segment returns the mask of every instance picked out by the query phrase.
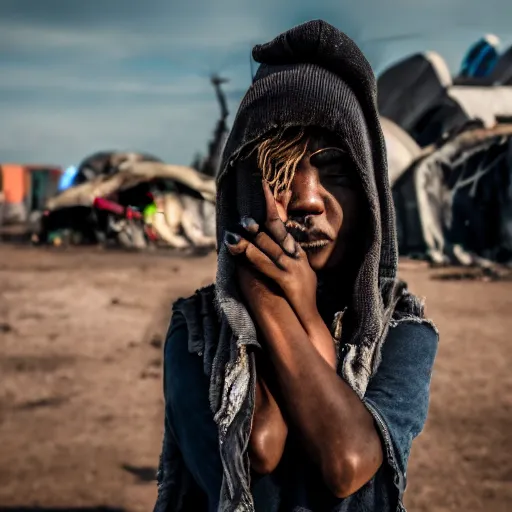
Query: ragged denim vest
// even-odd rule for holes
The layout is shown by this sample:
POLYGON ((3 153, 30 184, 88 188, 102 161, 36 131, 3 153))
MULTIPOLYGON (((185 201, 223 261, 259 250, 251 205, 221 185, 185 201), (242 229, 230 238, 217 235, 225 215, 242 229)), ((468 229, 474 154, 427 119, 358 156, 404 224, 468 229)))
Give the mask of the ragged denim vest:
MULTIPOLYGON (((184 316, 186 320, 189 334, 188 349, 203 359, 205 375, 210 375, 214 357, 212 345, 207 342, 219 335, 220 324, 213 303, 213 286, 200 290, 190 298, 177 301, 174 306, 173 311, 184 316)), ((194 482, 185 465, 178 448, 173 443, 166 426, 163 447, 158 473, 159 495, 155 508, 155 512, 171 511, 186 512, 193 509, 190 492, 194 486, 194 482)), ((397 501, 396 510, 400 512, 404 511, 402 500, 406 481, 405 476, 399 469, 393 444, 385 423, 371 403, 363 397, 363 401, 375 419, 380 431, 386 451, 386 459, 393 470, 397 501)), ((339 347, 339 357, 341 362, 352 347, 340 344, 341 326, 342 315, 337 315, 332 327, 332 334, 339 347)), ((244 404, 244 408, 249 414, 245 417, 235 419, 240 423, 235 428, 249 428, 254 401, 254 393, 250 393, 248 403, 244 404)), ((243 462, 243 454, 234 445, 229 457, 234 461, 233 468, 236 472, 236 465, 243 462)), ((395 326, 401 321, 415 321, 411 316, 391 319, 391 325, 395 326)), ((235 510, 249 510, 250 505, 241 501, 235 510)), ((389 510, 389 503, 382 503, 382 510, 389 510)), ((219 510, 229 510, 220 503, 219 510)), ((252 388, 256 385, 251 383, 252 388)))

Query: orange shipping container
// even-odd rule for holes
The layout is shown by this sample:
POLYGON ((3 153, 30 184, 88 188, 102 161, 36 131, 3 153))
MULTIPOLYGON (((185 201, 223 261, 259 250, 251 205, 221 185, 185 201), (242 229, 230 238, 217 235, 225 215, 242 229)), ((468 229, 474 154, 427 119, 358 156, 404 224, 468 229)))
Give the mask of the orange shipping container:
POLYGON ((3 223, 10 223, 25 222, 32 211, 43 209, 47 200, 57 193, 59 180, 63 169, 53 166, 44 166, 12 164, 0 164, 0 190, 4 195, 3 214, 3 223))

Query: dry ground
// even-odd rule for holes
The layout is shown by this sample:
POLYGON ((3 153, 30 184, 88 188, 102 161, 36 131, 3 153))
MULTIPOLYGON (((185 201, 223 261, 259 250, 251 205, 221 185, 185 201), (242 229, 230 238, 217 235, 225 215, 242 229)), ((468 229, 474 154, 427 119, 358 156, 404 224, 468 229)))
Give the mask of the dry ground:
MULTIPOLYGON (((156 493, 153 477, 159 453, 162 429, 161 342, 167 325, 171 301, 212 280, 215 266, 214 255, 185 259, 166 253, 132 254, 91 250, 49 250, 3 245, 0 254, 0 512, 71 510, 82 511, 151 511, 156 493)), ((427 297, 428 311, 440 327, 441 342, 433 378, 431 407, 426 429, 413 446, 406 503, 410 512, 479 511, 503 512, 512 510, 512 304, 512 282, 442 281, 432 279, 433 272, 419 263, 403 263, 401 273, 416 293, 427 297)))

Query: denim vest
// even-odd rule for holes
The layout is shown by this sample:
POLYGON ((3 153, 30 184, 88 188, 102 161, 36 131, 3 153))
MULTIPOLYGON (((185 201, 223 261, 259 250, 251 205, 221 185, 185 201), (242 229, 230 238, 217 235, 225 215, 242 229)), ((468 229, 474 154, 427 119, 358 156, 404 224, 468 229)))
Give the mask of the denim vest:
MULTIPOLYGON (((358 492, 343 500, 324 499, 325 506, 310 501, 311 495, 318 495, 318 489, 313 489, 308 497, 307 492, 299 492, 289 511, 303 512, 321 510, 348 512, 359 510, 394 511, 401 512, 405 510, 402 502, 406 484, 407 462, 412 441, 422 430, 427 414, 431 373, 438 342, 438 334, 432 322, 414 317, 392 319, 386 341, 383 346, 379 369, 370 382, 362 401, 374 418, 383 443, 385 462, 375 477, 358 492)), ((196 468, 193 461, 203 455, 197 453, 196 442, 186 439, 193 428, 195 411, 203 418, 208 415, 207 406, 199 406, 189 411, 174 413, 166 406, 178 383, 189 377, 189 389, 197 387, 199 379, 207 383, 210 375, 213 355, 205 350, 209 345, 204 340, 209 336, 216 336, 220 327, 211 308, 211 289, 207 288, 189 299, 181 300, 174 305, 174 313, 165 346, 165 370, 166 420, 164 438, 158 473, 158 497, 154 512, 182 512, 206 510, 249 510, 254 505, 238 501, 237 508, 230 508, 230 503, 216 496, 216 485, 212 492, 201 476, 201 463, 196 468), (177 365, 172 372, 174 376, 169 379, 168 366, 177 365)), ((271 512, 267 501, 272 499, 273 487, 265 480, 264 484, 247 482, 256 506, 263 501, 265 512, 271 512)), ((236 443, 229 447, 222 447, 232 460, 232 473, 237 474, 237 465, 243 464, 244 458, 236 443)), ((251 416, 238 418, 239 428, 250 428, 251 416)), ((340 343, 339 357, 341 362, 352 347, 340 343)), ((332 334, 335 339, 339 333, 341 316, 333 322, 332 334)), ((243 410, 252 411, 254 393, 250 393, 243 410)), ((297 481, 291 483, 292 487, 304 487, 297 473, 297 481)), ((173 399, 179 404, 186 404, 187 397, 173 399)), ((221 485, 230 487, 225 477, 221 485)), ((207 389, 197 392, 208 396, 207 389)))

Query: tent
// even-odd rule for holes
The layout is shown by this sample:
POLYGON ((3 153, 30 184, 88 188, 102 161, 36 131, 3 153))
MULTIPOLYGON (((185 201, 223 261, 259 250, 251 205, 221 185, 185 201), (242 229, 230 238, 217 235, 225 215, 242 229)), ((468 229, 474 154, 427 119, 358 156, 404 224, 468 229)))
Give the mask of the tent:
POLYGON ((388 171, 391 186, 405 169, 411 165, 413 161, 420 156, 421 150, 417 143, 402 129, 398 125, 386 118, 381 118, 381 124, 384 136, 388 160, 388 171))
POLYGON ((378 104, 380 114, 394 122, 405 131, 422 147, 433 144, 446 134, 460 129, 469 123, 479 120, 487 129, 512 119, 512 86, 508 85, 508 76, 512 84, 512 50, 509 56, 502 54, 489 76, 473 78, 469 81, 463 77, 452 80, 446 63, 438 54, 430 52, 410 56, 387 69, 378 79, 378 104))
MULTIPOLYGON (((171 247, 183 248, 190 247, 215 247, 215 201, 216 189, 214 177, 205 175, 190 167, 164 164, 159 162, 133 159, 125 159, 116 166, 116 172, 112 174, 101 173, 88 181, 69 188, 48 200, 43 232, 65 225, 79 231, 96 233, 93 238, 99 239, 97 233, 112 226, 117 226, 114 230, 120 237, 129 228, 134 231, 133 223, 126 220, 121 212, 129 206, 142 209, 145 223, 160 241, 171 247), (118 210, 117 215, 111 215, 104 211, 95 215, 89 213, 98 211, 98 198, 107 199, 112 208, 107 209, 112 213, 118 210), (148 203, 147 193, 152 197, 155 204, 148 203)), ((128 242, 121 244, 129 247, 128 242)))
POLYGON ((459 76, 461 78, 480 78, 489 76, 492 72, 499 58, 498 48, 500 41, 498 37, 492 34, 488 34, 471 46, 468 51, 463 60, 459 76))
POLYGON ((453 262, 467 264, 491 260, 505 262, 512 261, 512 125, 488 129, 482 128, 469 130, 448 139, 438 148, 433 147, 419 158, 398 177, 393 186, 393 195, 396 212, 398 237, 400 253, 410 255, 424 255, 434 262, 453 262))
POLYGON ((154 180, 172 180, 198 193, 203 199, 211 202, 215 202, 215 181, 213 177, 206 176, 187 166, 173 165, 154 162, 125 162, 119 166, 118 172, 110 176, 106 175, 100 175, 91 180, 67 189, 47 201, 46 207, 49 211, 71 206, 92 206, 94 201, 98 197, 107 197, 119 191, 129 190, 143 183, 147 183, 154 180))
POLYGON ((432 52, 415 54, 394 64, 381 74, 378 80, 378 106, 381 116, 388 118, 415 138, 415 130, 419 120, 424 117, 434 104, 444 96, 446 88, 452 85, 451 75, 444 59, 436 53, 432 52))

